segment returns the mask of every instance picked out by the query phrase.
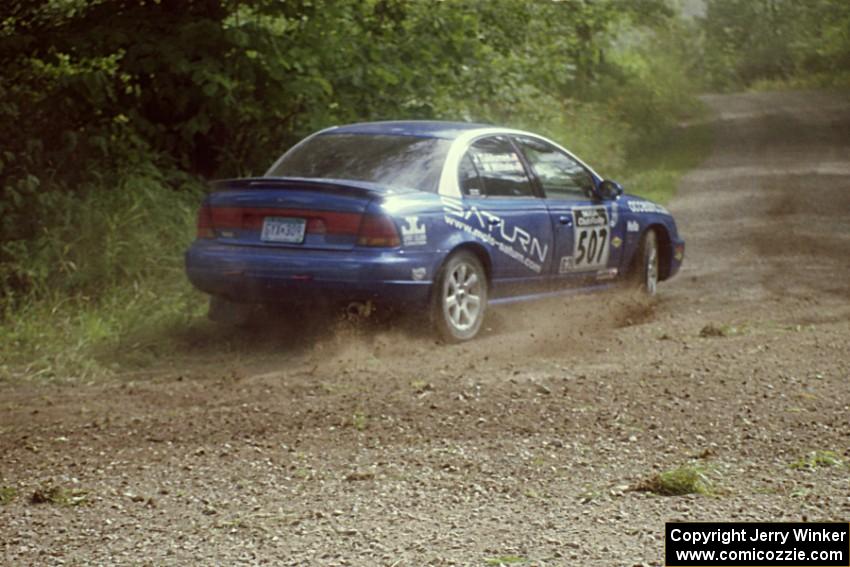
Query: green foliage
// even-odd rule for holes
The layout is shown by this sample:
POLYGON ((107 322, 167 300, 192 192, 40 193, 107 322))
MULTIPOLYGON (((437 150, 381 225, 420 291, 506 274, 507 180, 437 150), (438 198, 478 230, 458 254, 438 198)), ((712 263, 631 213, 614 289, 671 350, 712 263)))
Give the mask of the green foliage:
POLYGON ((12 502, 17 495, 17 491, 14 487, 4 486, 0 486, 0 505, 4 505, 12 502))
POLYGON ((709 495, 713 493, 713 484, 704 467, 693 465, 685 465, 658 474, 640 483, 635 489, 641 491, 646 491, 665 496, 672 496, 690 494, 698 494, 709 495))
MULTIPOLYGON (((28 291, 44 298, 54 291, 91 297, 114 285, 134 285, 146 278, 163 278, 181 269, 180 250, 190 242, 197 203, 201 192, 199 185, 185 178, 172 181, 179 190, 166 183, 161 172, 148 163, 143 167, 114 174, 113 179, 81 184, 74 193, 57 191, 36 192, 25 212, 38 226, 28 239, 9 239, 0 244, 0 249, 6 261, 0 267, 0 282, 14 280, 24 283, 28 291)), ((15 289, 7 289, 7 298, 14 299, 15 289)))
POLYGON ((612 54, 611 59, 616 65, 616 72, 612 72, 598 85, 602 92, 596 98, 605 99, 605 93, 609 93, 609 103, 621 120, 630 125, 638 134, 637 145, 644 149, 647 144, 664 143, 671 130, 683 121, 692 119, 701 115, 702 107, 696 96, 700 85, 694 78, 700 65, 701 55, 691 39, 695 33, 693 24, 673 20, 665 29, 632 36, 631 47, 612 54))
POLYGON ((796 469, 813 470, 824 467, 831 467, 842 466, 844 463, 836 452, 827 450, 821 450, 812 452, 805 456, 791 463, 790 467, 796 469))
POLYGON ((7 316, 0 328, 0 380, 12 381, 33 379, 70 381, 96 378, 112 374, 123 368, 132 369, 149 365, 159 356, 171 352, 172 346, 168 333, 178 326, 184 326, 203 317, 207 303, 204 296, 191 288, 184 275, 175 273, 166 280, 144 280, 137 284, 105 288, 96 298, 55 293, 49 297, 25 302, 7 316))
POLYGON ((708 155, 712 145, 713 131, 709 123, 698 123, 689 125, 671 128, 661 138, 645 145, 633 147, 628 154, 627 166, 621 171, 616 172, 628 192, 640 195, 659 203, 666 204, 672 199, 683 175, 698 166, 708 155))
POLYGON ((21 150, 28 145, 38 150, 27 170, 61 171, 69 156, 97 159, 126 155, 126 144, 170 156, 181 169, 205 175, 238 174, 261 170, 272 156, 308 132, 333 123, 375 118, 457 116, 465 111, 502 96, 506 105, 519 99, 516 88, 529 83, 544 92, 560 96, 586 90, 599 75, 614 25, 636 14, 664 14, 666 4, 660 0, 643 0, 640 11, 623 1, 542 3, 511 1, 416 2, 397 0, 322 0, 280 3, 268 1, 182 3, 130 1, 62 3, 12 0, 11 14, 0 28, 0 58, 4 66, 2 117, 10 119, 3 136, 11 148, 21 150), (11 125, 24 115, 32 119, 23 131, 11 125))
POLYGON ((750 85, 756 82, 768 80, 793 80, 798 77, 816 76, 829 82, 831 77, 842 76, 846 79, 850 70, 850 4, 844 0, 809 0, 802 2, 795 0, 709 0, 702 25, 705 35, 705 64, 710 84, 720 88, 731 88, 750 85))
POLYGON ((6 260, 0 267, 0 278, 26 281, 26 292, 9 289, 0 311, 0 374, 0 378, 62 376, 83 378, 108 372, 92 353, 98 345, 116 344, 138 328, 159 328, 198 315, 203 298, 191 289, 183 273, 182 254, 193 236, 195 213, 200 194, 199 186, 190 184, 177 191, 165 183, 159 171, 150 167, 116 176, 115 183, 92 184, 79 189, 79 195, 53 192, 51 201, 31 209, 33 214, 51 219, 32 239, 1 243, 6 260))

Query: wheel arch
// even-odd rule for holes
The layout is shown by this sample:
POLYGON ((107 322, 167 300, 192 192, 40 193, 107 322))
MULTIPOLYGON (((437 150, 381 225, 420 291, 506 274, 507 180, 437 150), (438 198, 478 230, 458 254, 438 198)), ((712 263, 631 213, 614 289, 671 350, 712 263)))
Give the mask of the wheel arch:
POLYGON ((439 267, 440 270, 449 258, 460 251, 468 251, 475 255, 481 263, 485 271, 488 287, 492 287, 492 261, 489 254, 484 246, 476 242, 471 242, 467 241, 459 244, 452 248, 444 257, 439 267))
POLYGON ((668 228, 661 223, 657 222, 648 226, 645 233, 652 230, 656 235, 659 257, 659 282, 669 278, 670 274, 672 258, 672 241, 668 228))
POLYGON ((481 263, 485 271, 488 289, 492 287, 492 261, 485 247, 477 242, 465 241, 457 244, 448 250, 437 264, 434 270, 433 283, 429 295, 429 303, 433 301, 434 293, 440 274, 447 262, 452 256, 460 251, 468 251, 474 255, 481 263))

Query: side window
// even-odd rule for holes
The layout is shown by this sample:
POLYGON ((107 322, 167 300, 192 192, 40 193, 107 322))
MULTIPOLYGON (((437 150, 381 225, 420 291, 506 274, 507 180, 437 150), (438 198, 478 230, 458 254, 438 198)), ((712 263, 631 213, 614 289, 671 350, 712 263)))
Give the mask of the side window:
POLYGON ((517 141, 542 186, 546 197, 551 198, 576 199, 587 199, 593 196, 592 190, 594 185, 592 177, 588 171, 574 159, 550 144, 537 139, 525 137, 518 137, 517 141))
POLYGON ((483 184, 471 155, 468 152, 462 159, 459 170, 459 183, 461 191, 464 195, 476 197, 484 194, 483 184))
POLYGON ((519 156, 508 139, 503 136, 497 136, 479 140, 472 145, 463 159, 459 171, 459 180, 463 193, 475 196, 474 190, 479 190, 481 194, 496 197, 534 197, 534 191, 519 156), (471 176, 470 169, 477 171, 477 176, 471 176))

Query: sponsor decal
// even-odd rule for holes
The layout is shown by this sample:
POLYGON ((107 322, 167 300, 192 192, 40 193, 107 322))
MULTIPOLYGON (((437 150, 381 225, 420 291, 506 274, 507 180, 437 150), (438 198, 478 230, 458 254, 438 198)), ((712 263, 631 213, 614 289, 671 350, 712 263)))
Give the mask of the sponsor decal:
POLYGON ((497 249, 525 266, 536 273, 540 273, 547 257, 549 244, 544 244, 536 237, 531 235, 528 231, 517 225, 510 225, 497 214, 481 209, 474 205, 467 208, 460 199, 442 196, 441 200, 444 208, 444 221, 450 226, 464 231, 479 240, 497 249))
POLYGON ((619 204, 614 203, 611 208, 611 214, 610 227, 613 228, 617 225, 619 218, 619 204))
POLYGON ((595 227, 607 225, 607 212, 605 207, 594 207, 586 208, 582 207, 574 209, 574 215, 577 227, 595 227))
POLYGON ((407 226, 401 226, 402 240, 403 245, 408 246, 419 246, 427 244, 427 233, 425 225, 419 222, 418 216, 407 216, 405 218, 407 226))
POLYGON ((423 267, 416 267, 411 270, 411 276, 414 281, 420 281, 424 280, 427 273, 427 268, 423 267))
POLYGON ((627 226, 627 232, 639 232, 640 230, 640 226, 639 222, 631 220, 632 221, 628 221, 627 226))
POLYGON ((629 209, 633 212, 640 213, 657 213, 669 215, 667 209, 660 205, 647 201, 629 201, 628 204, 629 209))
POLYGON ((611 240, 611 246, 615 248, 619 248, 622 244, 622 240, 620 237, 616 236, 611 240))
POLYGON ((574 218, 574 247, 570 271, 587 271, 607 266, 610 246, 610 231, 608 211, 605 206, 594 206, 590 207, 575 207, 572 211, 574 218))
POLYGON ((573 265, 573 258, 570 256, 565 256, 560 259, 559 269, 559 273, 562 274, 572 271, 573 265))

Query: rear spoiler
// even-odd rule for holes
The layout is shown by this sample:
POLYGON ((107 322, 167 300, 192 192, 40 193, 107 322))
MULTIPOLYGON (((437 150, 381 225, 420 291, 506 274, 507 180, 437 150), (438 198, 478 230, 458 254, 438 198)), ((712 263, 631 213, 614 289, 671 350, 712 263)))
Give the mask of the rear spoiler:
POLYGON ((211 182, 211 188, 215 191, 249 190, 264 189, 287 190, 307 189, 314 191, 341 194, 349 196, 372 197, 394 193, 410 192, 410 190, 400 190, 366 182, 346 180, 284 177, 254 177, 252 178, 242 178, 218 180, 211 182))

